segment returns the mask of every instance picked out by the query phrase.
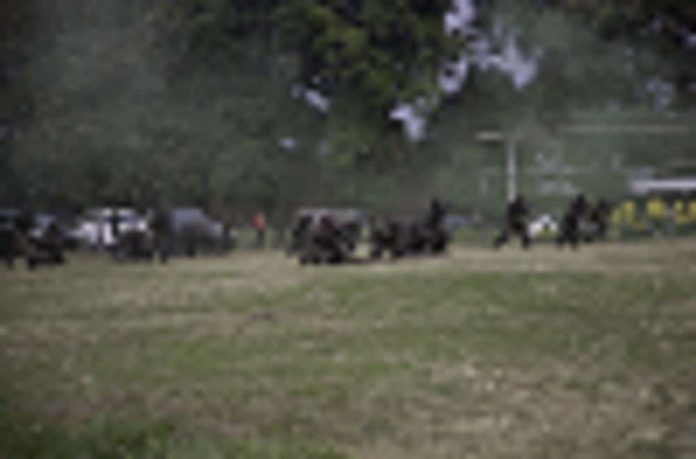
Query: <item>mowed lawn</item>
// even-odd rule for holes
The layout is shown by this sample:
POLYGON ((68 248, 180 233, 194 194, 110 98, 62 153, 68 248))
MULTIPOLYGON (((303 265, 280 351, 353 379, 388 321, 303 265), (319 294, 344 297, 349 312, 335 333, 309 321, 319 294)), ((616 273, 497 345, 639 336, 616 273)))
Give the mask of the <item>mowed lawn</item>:
POLYGON ((279 252, 237 252, 224 258, 176 259, 170 265, 116 264, 100 257, 80 256, 65 267, 27 272, 23 266, 0 272, 0 457, 128 457, 361 458, 696 458, 696 240, 589 245, 574 253, 543 245, 526 254, 514 246, 498 252, 481 248, 455 247, 448 256, 335 267, 302 267, 279 252))

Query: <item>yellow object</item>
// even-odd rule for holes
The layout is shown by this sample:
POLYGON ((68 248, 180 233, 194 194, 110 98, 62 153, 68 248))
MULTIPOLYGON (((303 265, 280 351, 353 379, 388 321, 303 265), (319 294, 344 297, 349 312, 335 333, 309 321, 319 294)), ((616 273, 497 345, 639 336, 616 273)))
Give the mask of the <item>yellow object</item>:
POLYGON ((611 224, 613 226, 617 227, 623 225, 622 210, 620 207, 617 207, 612 210, 610 218, 611 224))
POLYGON ((632 230, 641 230, 645 228, 645 223, 638 218, 636 202, 631 201, 624 201, 612 210, 610 217, 611 224, 616 227, 628 228, 632 230))
POLYGON ((692 200, 689 202, 688 209, 688 217, 689 223, 696 223, 696 200, 692 200))
POLYGON ((673 206, 674 214, 674 221, 677 226, 681 226, 689 224, 690 220, 688 213, 686 211, 686 206, 683 200, 680 200, 675 201, 673 206))
POLYGON ((621 206, 622 223, 627 226, 636 226, 637 222, 636 211, 636 204, 632 201, 624 201, 621 206))
POLYGON ((667 205, 664 200, 658 197, 654 197, 649 199, 646 205, 646 211, 647 217, 651 220, 665 220, 667 216, 668 209, 667 205))

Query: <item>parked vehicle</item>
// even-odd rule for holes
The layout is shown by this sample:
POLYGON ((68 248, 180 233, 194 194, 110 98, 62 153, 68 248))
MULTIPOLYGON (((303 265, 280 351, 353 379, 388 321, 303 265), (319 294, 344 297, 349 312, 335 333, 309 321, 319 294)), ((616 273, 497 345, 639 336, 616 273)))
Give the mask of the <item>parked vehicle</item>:
POLYGON ((75 233, 78 228, 67 219, 61 218, 56 215, 48 213, 36 213, 33 217, 33 226, 29 233, 30 238, 37 240, 45 239, 54 226, 60 230, 63 245, 65 249, 75 250, 81 243, 75 233))
POLYGON ((137 213, 134 209, 128 208, 95 208, 87 211, 82 218, 80 218, 76 227, 71 233, 73 237, 77 239, 82 246, 92 249, 109 249, 114 247, 117 243, 117 238, 115 233, 122 234, 133 231, 144 232, 148 232, 148 223, 145 217, 137 213))
POLYGON ((537 240, 553 240, 558 235, 559 229, 559 225, 551 215, 547 214, 543 214, 532 221, 528 225, 528 231, 531 238, 537 240))
POLYGON ((235 236, 229 232, 221 222, 215 220, 206 214, 202 209, 194 207, 172 208, 170 216, 173 235, 172 246, 172 255, 181 255, 194 256, 200 253, 217 253, 225 251, 235 247, 235 236))

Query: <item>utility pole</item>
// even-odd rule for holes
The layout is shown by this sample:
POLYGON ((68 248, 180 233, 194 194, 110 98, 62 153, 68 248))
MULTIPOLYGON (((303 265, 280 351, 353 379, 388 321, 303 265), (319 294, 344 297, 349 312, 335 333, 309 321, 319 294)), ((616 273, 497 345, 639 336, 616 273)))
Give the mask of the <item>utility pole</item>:
POLYGON ((508 133, 500 131, 482 131, 477 134, 477 140, 488 143, 495 143, 504 145, 506 152, 506 197, 508 202, 513 201, 518 192, 518 141, 522 138, 516 133, 512 132, 508 133))
POLYGON ((506 164, 507 186, 507 197, 508 203, 513 201, 516 197, 518 188, 517 183, 518 174, 517 153, 517 138, 513 135, 508 135, 506 138, 506 164))
MULTIPOLYGON (((634 123, 628 124, 619 122, 614 124, 599 124, 595 123, 571 124, 560 126, 558 130, 562 135, 587 136, 639 135, 644 136, 686 135, 696 132, 691 116, 675 122, 665 121, 658 121, 650 123, 634 123)), ((520 131, 483 130, 475 133, 475 139, 480 142, 502 146, 505 150, 506 157, 505 164, 506 197, 509 202, 513 200, 519 191, 519 155, 518 151, 521 141, 525 140, 525 134, 520 131)), ((479 183, 482 196, 488 194, 488 182, 484 176, 479 183)), ((525 174, 531 172, 525 170, 525 174)))

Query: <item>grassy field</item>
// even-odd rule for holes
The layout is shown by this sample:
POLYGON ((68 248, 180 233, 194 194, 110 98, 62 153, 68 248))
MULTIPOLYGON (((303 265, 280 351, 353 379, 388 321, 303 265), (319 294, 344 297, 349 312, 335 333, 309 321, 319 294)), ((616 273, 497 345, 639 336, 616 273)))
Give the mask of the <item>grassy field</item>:
POLYGON ((302 267, 279 253, 238 252, 221 259, 177 260, 167 266, 114 264, 96 257, 74 258, 67 267, 35 271, 0 269, 0 457, 86 457, 386 458, 688 458, 696 455, 696 239, 586 247, 576 253, 540 246, 528 254, 512 247, 498 253, 480 248, 457 247, 446 257, 335 267, 302 267))

